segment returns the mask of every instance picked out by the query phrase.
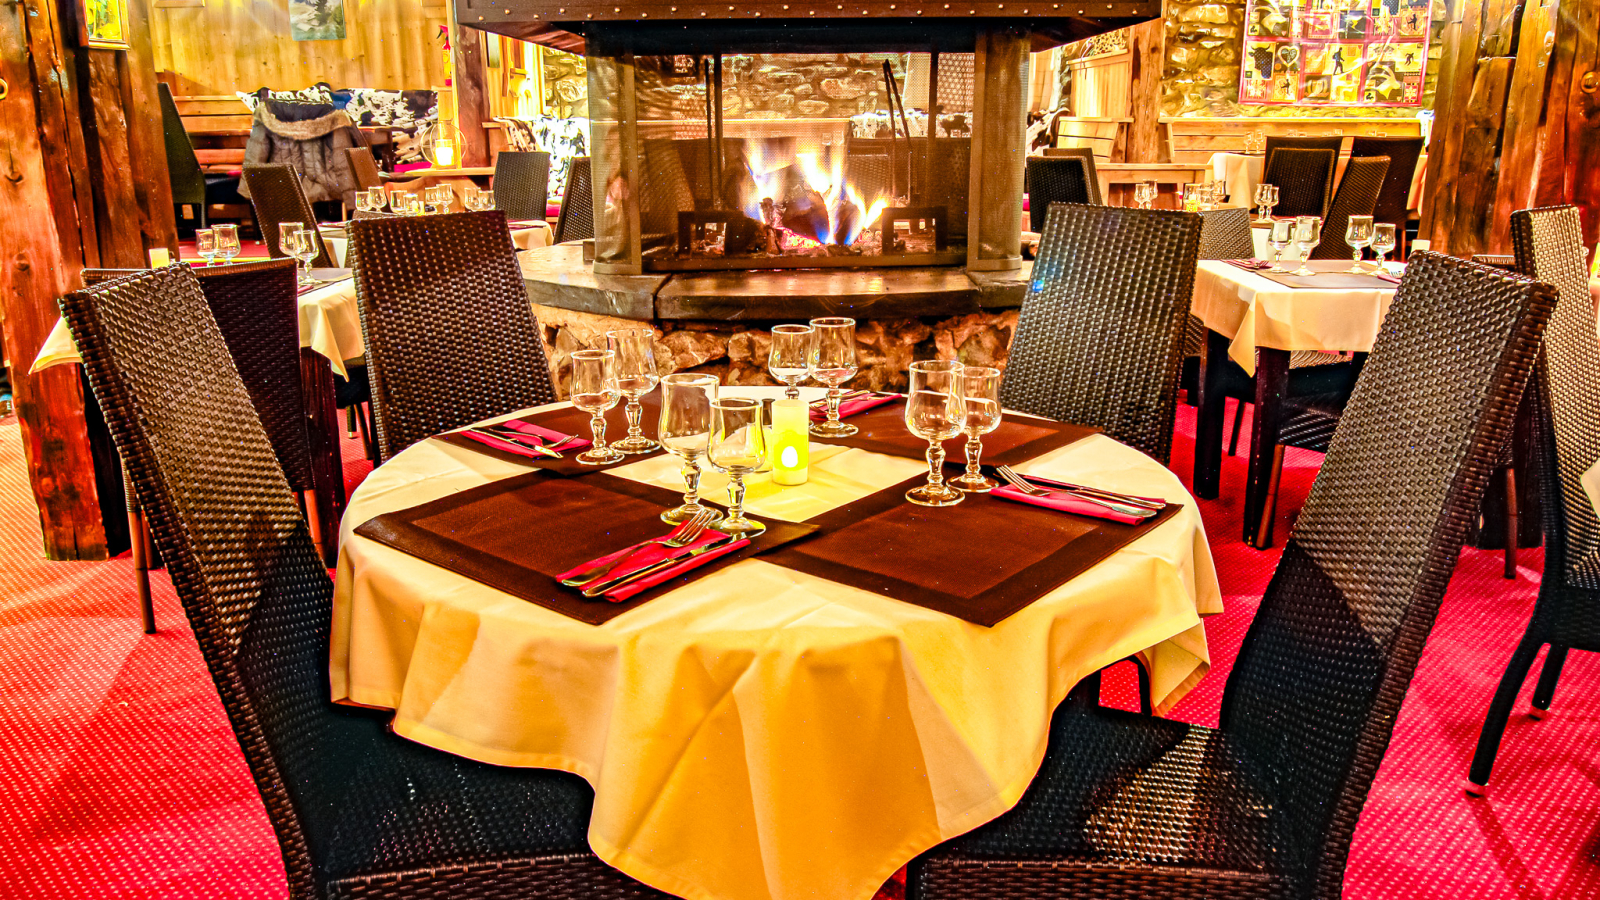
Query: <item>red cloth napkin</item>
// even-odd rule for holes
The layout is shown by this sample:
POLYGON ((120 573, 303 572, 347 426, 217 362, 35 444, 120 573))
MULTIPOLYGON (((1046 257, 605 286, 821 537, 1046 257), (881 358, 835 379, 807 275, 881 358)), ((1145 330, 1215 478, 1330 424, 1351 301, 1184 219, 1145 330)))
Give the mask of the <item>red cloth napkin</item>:
MULTIPOLYGON (((883 395, 879 394, 861 397, 841 402, 839 409, 839 415, 842 419, 891 402, 900 399, 898 395, 883 395)), ((810 417, 812 421, 819 422, 825 421, 827 417, 826 404, 819 407, 810 407, 810 417)))
MULTIPOLYGON (((513 441, 503 440, 476 431, 468 430, 457 432, 463 437, 511 454, 536 459, 547 459, 551 458, 513 441)), ((547 447, 572 437, 564 433, 529 423, 515 420, 499 423, 511 429, 543 440, 547 447)), ((559 452, 580 451, 589 447, 592 442, 585 438, 576 438, 561 447, 559 452)))
MULTIPOLYGON (((749 539, 741 539, 663 569, 649 576, 613 589, 602 595, 612 602, 622 602, 641 592, 748 545, 749 539)), ((698 540, 681 548, 668 549, 659 544, 648 545, 633 555, 625 565, 606 574, 605 579, 619 578, 648 567, 671 557, 683 556, 702 546, 724 539, 727 535, 707 528, 698 540)), ((634 551, 639 545, 631 546, 585 563, 555 577, 558 581, 592 566, 606 564, 621 558, 634 551)))
POLYGON ((1030 495, 1010 485, 1006 485, 992 490, 992 496, 1089 517, 1121 522, 1127 524, 1140 524, 1144 518, 1125 515, 1088 501, 1079 499, 1067 492, 1053 493, 1048 496, 1038 496, 1030 495))
POLYGON ((1252 259, 1230 259, 1225 261, 1235 266, 1248 270, 1263 270, 1271 268, 1271 263, 1263 260, 1251 258, 1252 259))
POLYGON ((1375 277, 1393 283, 1398 284, 1401 282, 1401 278, 1393 275, 1385 271, 1379 271, 1373 273, 1375 277))

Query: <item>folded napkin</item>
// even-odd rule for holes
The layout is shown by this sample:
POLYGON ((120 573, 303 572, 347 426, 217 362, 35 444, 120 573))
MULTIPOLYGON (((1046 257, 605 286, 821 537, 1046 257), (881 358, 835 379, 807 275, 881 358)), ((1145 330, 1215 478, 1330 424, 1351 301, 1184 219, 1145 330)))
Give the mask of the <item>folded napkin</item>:
POLYGON ((1401 278, 1386 271, 1377 271, 1371 274, 1382 280, 1397 284, 1401 283, 1401 278))
MULTIPOLYGON (((536 459, 550 459, 550 458, 514 441, 499 439, 479 431, 467 430, 457 432, 460 436, 511 454, 536 459)), ((509 420, 500 424, 513 430, 542 440, 547 447, 572 437, 561 432, 518 420, 509 420)), ((585 438, 576 438, 560 448, 559 452, 580 451, 589 447, 592 442, 585 438)))
MULTIPOLYGON (((603 596, 613 602, 622 602, 637 594, 748 545, 749 539, 740 539, 658 571, 651 575, 607 591, 603 596)), ((650 544, 639 550, 625 565, 606 574, 605 579, 615 579, 646 568, 667 559, 686 556, 696 549, 721 540, 728 536, 708 528, 697 541, 683 547, 668 549, 659 544, 650 544)), ((633 552, 640 545, 633 545, 602 557, 592 560, 556 576, 558 581, 592 566, 608 564, 633 552)))
MULTIPOLYGON (((845 418, 900 399, 898 395, 873 394, 846 400, 840 403, 839 412, 840 419, 845 418)), ((810 418, 817 422, 825 421, 827 417, 826 403, 810 407, 810 418)))
POLYGON ((508 220, 508 226, 512 229, 519 230, 538 227, 549 224, 541 220, 523 219, 508 220))
POLYGON ((1262 270, 1271 268, 1272 263, 1259 259, 1252 258, 1250 259, 1230 259, 1225 261, 1237 267, 1249 270, 1262 270))
POLYGON ((991 495, 1005 499, 1089 517, 1109 520, 1129 524, 1140 524, 1147 518, 1124 515, 1089 501, 1077 498, 1069 492, 1059 492, 1044 496, 1031 495, 1009 485, 1005 485, 992 490, 991 495))

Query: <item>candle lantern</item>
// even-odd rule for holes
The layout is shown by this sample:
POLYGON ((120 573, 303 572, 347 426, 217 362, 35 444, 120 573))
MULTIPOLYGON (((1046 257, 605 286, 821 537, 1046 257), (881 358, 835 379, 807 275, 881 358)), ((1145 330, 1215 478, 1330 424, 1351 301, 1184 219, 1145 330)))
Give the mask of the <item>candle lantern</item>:
POLYGON ((801 399, 782 399, 773 403, 772 439, 768 449, 774 483, 789 486, 803 484, 808 480, 809 452, 809 405, 801 399))

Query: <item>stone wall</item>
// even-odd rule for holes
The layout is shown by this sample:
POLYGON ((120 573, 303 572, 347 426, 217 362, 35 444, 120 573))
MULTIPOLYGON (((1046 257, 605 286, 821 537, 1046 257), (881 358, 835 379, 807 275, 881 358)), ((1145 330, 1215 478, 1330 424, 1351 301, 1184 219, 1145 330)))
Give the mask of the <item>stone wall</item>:
MULTIPOLYGON (((897 82, 904 86, 906 55, 901 53, 864 53, 860 54, 730 54, 723 57, 723 115, 727 119, 847 118, 856 114, 888 107, 882 68, 884 60, 888 60, 897 82)), ((640 61, 638 95, 641 118, 704 120, 705 113, 705 84, 703 76, 674 76, 667 69, 672 59, 640 61), (647 64, 658 60, 663 64, 655 67, 647 64)))

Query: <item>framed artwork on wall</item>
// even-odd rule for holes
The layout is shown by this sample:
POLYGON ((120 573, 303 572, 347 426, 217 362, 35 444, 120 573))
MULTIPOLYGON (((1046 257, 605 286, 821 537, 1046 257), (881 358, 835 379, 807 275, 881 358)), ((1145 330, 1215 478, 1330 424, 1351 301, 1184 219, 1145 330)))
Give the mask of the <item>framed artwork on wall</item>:
POLYGON ((298 41, 343 40, 346 36, 345 10, 343 0, 288 0, 291 38, 298 41))
POLYGON ((123 50, 129 49, 128 35, 129 27, 127 0, 80 0, 80 13, 82 17, 82 36, 84 45, 91 48, 123 50))
POLYGON ((1259 105, 1420 106, 1428 53, 1429 26, 1432 19, 1432 0, 1249 0, 1241 60, 1240 102, 1259 105))

